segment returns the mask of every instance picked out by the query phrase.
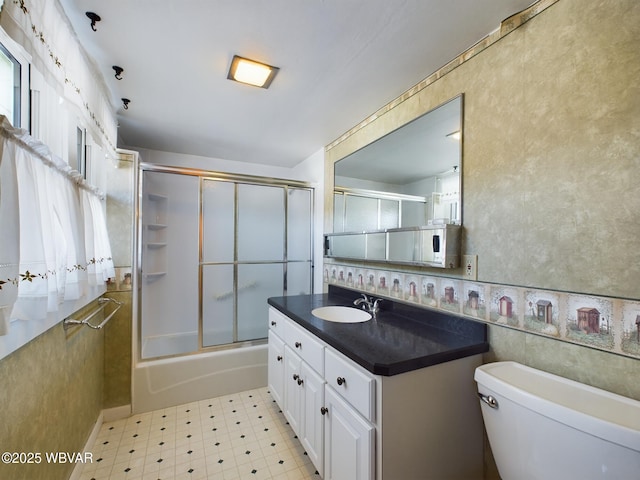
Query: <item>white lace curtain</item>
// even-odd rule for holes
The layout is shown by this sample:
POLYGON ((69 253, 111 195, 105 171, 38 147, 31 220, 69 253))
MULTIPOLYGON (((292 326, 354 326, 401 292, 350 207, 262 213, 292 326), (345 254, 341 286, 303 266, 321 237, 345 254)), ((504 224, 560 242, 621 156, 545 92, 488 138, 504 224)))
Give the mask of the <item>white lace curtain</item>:
POLYGON ((13 128, 5 116, 0 116, 0 335, 8 333, 10 320, 43 320, 51 311, 56 311, 63 302, 83 298, 89 286, 100 284, 115 275, 101 201, 102 193, 86 184, 78 172, 73 170, 59 158, 52 155, 45 145, 35 140, 24 130, 13 128))

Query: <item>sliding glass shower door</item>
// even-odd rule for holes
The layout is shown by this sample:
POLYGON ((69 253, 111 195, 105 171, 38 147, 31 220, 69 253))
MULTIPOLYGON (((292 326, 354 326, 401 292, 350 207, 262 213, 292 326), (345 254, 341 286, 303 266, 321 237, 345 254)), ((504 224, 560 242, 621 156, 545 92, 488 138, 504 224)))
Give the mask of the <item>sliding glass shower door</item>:
POLYGON ((267 334, 267 298, 287 294, 287 279, 292 277, 296 288, 295 293, 311 293, 311 231, 312 193, 311 189, 277 185, 269 185, 210 179, 203 179, 202 230, 202 315, 203 347, 221 345, 265 338, 267 334))
POLYGON ((150 358, 188 353, 198 349, 198 271, 199 225, 198 216, 200 200, 198 177, 179 175, 157 171, 143 171, 141 175, 139 229, 140 243, 138 247, 139 265, 138 279, 139 291, 139 350, 141 358, 150 358))
POLYGON ((271 296, 280 296, 284 294, 285 263, 285 230, 286 226, 285 199, 286 189, 279 187, 258 185, 238 184, 237 236, 237 342, 267 337, 267 318, 265 314, 266 299, 271 296))
POLYGON ((169 172, 143 172, 141 214, 142 228, 141 283, 141 358, 191 353, 204 348, 237 344, 266 338, 268 330, 268 314, 267 299, 272 296, 312 293, 312 212, 313 190, 305 185, 270 179, 217 177, 191 171, 178 172, 173 169, 169 172))
POLYGON ((287 181, 252 177, 213 176, 208 172, 150 167, 150 171, 143 170, 141 177, 140 314, 140 358, 149 358, 190 353, 211 347, 236 345, 266 338, 268 330, 268 312, 267 301, 268 297, 312 292, 312 245, 313 189, 305 185, 287 181))

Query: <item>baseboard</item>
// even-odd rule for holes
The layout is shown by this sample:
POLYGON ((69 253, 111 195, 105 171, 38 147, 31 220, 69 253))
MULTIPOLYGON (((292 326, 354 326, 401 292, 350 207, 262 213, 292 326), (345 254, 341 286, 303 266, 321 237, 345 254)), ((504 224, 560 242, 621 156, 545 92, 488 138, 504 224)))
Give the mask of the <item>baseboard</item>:
MULTIPOLYGON (((101 411, 91 432, 84 447, 83 452, 89 452, 91 451, 102 426, 104 422, 104 411, 101 411)), ((84 464, 80 463, 76 463, 72 472, 68 480, 80 480, 84 464)))
POLYGON ((122 419, 131 416, 132 410, 130 403, 129 405, 124 405, 103 410, 102 412, 103 416, 103 422, 108 422, 122 419))
MULTIPOLYGON (((131 405, 123 405, 123 406, 106 409, 101 411, 83 449, 84 452, 91 452, 104 422, 109 422, 129 417, 131 414, 131 405)), ((81 463, 76 463, 69 480, 80 480, 81 477, 83 464, 81 463)))

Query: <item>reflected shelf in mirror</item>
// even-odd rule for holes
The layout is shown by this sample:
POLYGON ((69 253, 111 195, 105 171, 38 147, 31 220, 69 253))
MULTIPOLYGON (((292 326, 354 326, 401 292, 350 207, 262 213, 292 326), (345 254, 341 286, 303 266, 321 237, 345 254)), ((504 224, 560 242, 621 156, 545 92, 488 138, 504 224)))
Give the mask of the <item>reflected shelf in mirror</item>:
POLYGON ((461 188, 463 113, 463 93, 338 161, 335 165, 334 190, 334 232, 367 231, 391 228, 420 227, 432 223, 462 224, 462 192, 461 188))
POLYGON ((388 263, 434 267, 439 268, 456 268, 460 267, 461 237, 461 226, 450 224, 371 231, 337 233, 325 235, 325 257, 388 263))

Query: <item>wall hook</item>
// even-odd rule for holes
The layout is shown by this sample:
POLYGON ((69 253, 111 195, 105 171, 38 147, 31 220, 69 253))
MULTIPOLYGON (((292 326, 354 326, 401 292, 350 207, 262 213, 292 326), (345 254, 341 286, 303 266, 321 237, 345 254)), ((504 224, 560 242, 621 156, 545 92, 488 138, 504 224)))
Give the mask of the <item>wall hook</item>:
POLYGON ((128 110, 128 106, 131 101, 130 99, 126 98, 122 98, 123 106, 125 110, 128 110))
POLYGON ((94 32, 97 31, 95 27, 96 26, 96 22, 101 21, 101 17, 95 13, 93 12, 86 12, 86 16, 91 20, 91 27, 94 32))
POLYGON ((123 73, 124 69, 118 66, 114 66, 112 67, 115 72, 115 78, 119 80, 121 80, 122 79, 121 74, 123 73))

